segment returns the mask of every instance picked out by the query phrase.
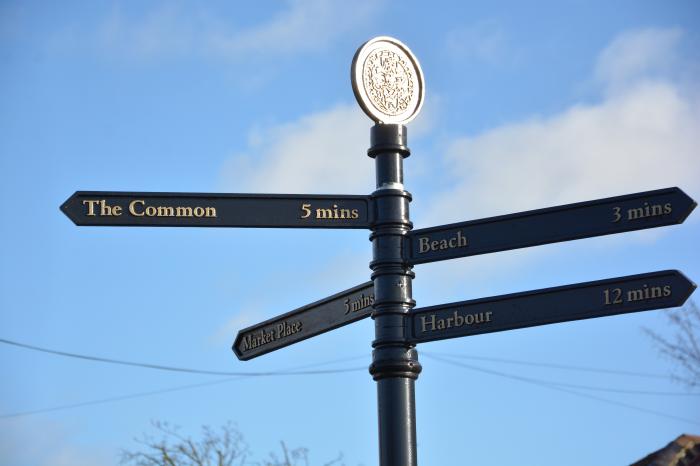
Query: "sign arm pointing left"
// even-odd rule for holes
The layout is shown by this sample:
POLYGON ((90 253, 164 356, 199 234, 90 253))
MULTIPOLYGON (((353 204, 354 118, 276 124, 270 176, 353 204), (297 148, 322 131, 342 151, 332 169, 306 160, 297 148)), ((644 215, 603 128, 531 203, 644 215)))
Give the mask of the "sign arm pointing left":
POLYGON ((369 228, 374 216, 373 202, 370 196, 352 195, 256 194, 229 194, 183 193, 78 191, 61 205, 61 211, 78 226, 164 226, 187 227, 246 227, 269 228, 369 228))
POLYGON ((371 315, 374 298, 374 283, 370 281, 310 304, 239 331, 232 348, 234 352, 240 360, 247 360, 287 346, 365 318, 371 315))

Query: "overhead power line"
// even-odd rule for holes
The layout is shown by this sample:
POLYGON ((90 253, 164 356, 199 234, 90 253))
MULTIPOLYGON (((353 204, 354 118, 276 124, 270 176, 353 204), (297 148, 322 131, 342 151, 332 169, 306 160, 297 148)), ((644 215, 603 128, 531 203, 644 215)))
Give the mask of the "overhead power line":
MULTIPOLYGON (((291 375, 287 372, 277 372, 273 373, 265 372, 239 372, 196 369, 122 360, 69 352, 47 348, 0 338, 0 343, 11 345, 35 351, 66 357, 98 362, 159 370, 209 375, 232 376, 254 376, 291 375)), ((421 351, 421 354, 428 356, 439 356, 463 359, 470 359, 501 363, 532 366, 565 370, 611 374, 615 375, 665 379, 669 379, 667 375, 622 370, 590 367, 518 360, 513 359, 489 357, 449 353, 439 353, 421 351)), ((367 357, 363 355, 325 362, 320 365, 325 365, 362 359, 367 357)), ((298 373, 303 376, 307 373, 298 373)))
MULTIPOLYGON (((260 372, 236 372, 203 370, 121 360, 55 350, 36 346, 0 338, 0 342, 30 350, 66 357, 105 363, 130 366, 167 371, 212 375, 226 375, 230 377, 213 381, 179 386, 168 388, 76 403, 0 415, 0 419, 4 419, 121 401, 220 384, 252 377, 302 375, 316 375, 353 372, 367 369, 363 367, 335 369, 322 369, 310 370, 309 368, 366 358, 363 356, 356 356, 302 366, 294 369, 260 372)), ((575 366, 476 356, 428 352, 422 351, 424 356, 449 364, 467 369, 520 381, 627 408, 650 414, 700 425, 697 421, 692 420, 576 391, 572 388, 579 389, 634 394, 673 396, 700 396, 698 393, 659 392, 586 386, 531 378, 483 368, 452 360, 447 358, 477 359, 481 360, 571 370, 606 373, 620 375, 659 378, 668 378, 655 374, 575 366)))
POLYGON ((9 413, 0 415, 0 419, 4 419, 20 417, 31 415, 82 407, 103 404, 120 401, 162 394, 220 384, 245 378, 246 377, 231 377, 229 378, 201 383, 178 386, 164 389, 142 392, 119 396, 88 401, 62 405, 46 408, 9 413))
MULTIPOLYGON (((629 394, 667 396, 683 396, 700 397, 700 393, 690 392, 669 392, 627 389, 605 387, 601 387, 545 380, 535 378, 512 375, 516 378, 529 381, 536 381, 542 383, 564 387, 587 390, 609 392, 629 394)), ((449 360, 433 353, 425 353, 424 351, 423 355, 443 362, 449 362, 449 360)), ((472 368, 477 368, 477 367, 464 364, 463 367, 472 368)), ((492 371, 494 373, 498 373, 498 371, 492 371)), ((499 373, 500 374, 507 374, 505 373, 499 373)))
POLYGON ((591 367, 528 361, 518 360, 504 358, 486 357, 462 354, 446 353, 437 353, 421 351, 421 354, 429 356, 433 355, 463 359, 468 359, 492 362, 540 367, 576 371, 602 373, 625 376, 665 379, 670 379, 668 375, 613 369, 597 368, 591 367))
MULTIPOLYGON (((349 371, 357 371, 365 369, 360 367, 345 369, 250 372, 217 371, 177 367, 129 361, 61 351, 0 338, 0 342, 30 350, 66 357, 105 363, 131 366, 158 370, 210 375, 241 376, 264 376, 328 374, 349 371)), ((501 358, 474 356, 461 354, 422 352, 425 356, 437 358, 444 357, 481 360, 485 361, 536 366, 559 369, 604 373, 617 375, 660 378, 668 377, 656 374, 567 365, 526 361, 501 358)), ((700 396, 698 393, 665 392, 597 387, 559 382, 538 380, 541 382, 564 387, 597 391, 612 392, 631 394, 673 396, 700 396)), ((363 356, 355 356, 316 364, 313 367, 366 358, 363 356)))
MULTIPOLYGON (((15 413, 0 414, 0 420, 50 412, 65 410, 76 408, 103 404, 163 394, 216 385, 252 377, 251 375, 245 375, 225 378, 207 382, 183 385, 162 389, 93 400, 44 408, 14 412, 15 413)), ((335 369, 331 369, 319 371, 308 371, 309 368, 357 359, 360 357, 350 357, 299 366, 290 370, 282 371, 274 371, 269 374, 282 376, 287 375, 307 375, 328 374, 354 372, 368 369, 365 367, 357 368, 335 369)), ((255 373, 260 376, 263 373, 255 373)))
MULTIPOLYGON (((234 376, 254 377, 259 376, 306 375, 327 374, 363 370, 367 367, 343 369, 278 371, 256 372, 219 371, 195 369, 129 361, 68 352, 41 347, 0 338, 0 343, 3 343, 35 351, 67 357, 98 362, 144 368, 166 371, 207 375, 234 376)), ((345 359, 325 362, 317 365, 323 365, 334 364, 340 362, 360 359, 361 357, 343 358, 345 359)))
MULTIPOLYGON (((541 380, 478 367, 434 355, 429 355, 424 353, 424 355, 435 360, 455 366, 480 372, 523 382, 547 388, 572 394, 581 397, 587 398, 606 403, 624 407, 649 414, 690 423, 700 425, 698 421, 653 410, 626 403, 576 391, 572 389, 560 386, 561 384, 541 380)), ((582 385, 578 388, 584 388, 582 385)))

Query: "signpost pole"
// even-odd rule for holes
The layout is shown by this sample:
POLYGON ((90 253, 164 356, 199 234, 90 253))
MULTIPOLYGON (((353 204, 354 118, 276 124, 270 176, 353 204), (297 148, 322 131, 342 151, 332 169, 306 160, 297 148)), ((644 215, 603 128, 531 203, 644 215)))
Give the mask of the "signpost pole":
POLYGON ((414 275, 402 252, 405 237, 412 227, 409 217, 410 194, 403 188, 403 159, 411 154, 406 144, 406 127, 398 124, 376 124, 371 130, 371 144, 368 155, 376 160, 376 190, 372 195, 375 201, 376 214, 370 238, 373 244, 373 259, 370 264, 375 293, 373 318, 375 325, 373 360, 369 370, 377 384, 378 404, 380 466, 417 466, 416 439, 415 392, 414 384, 421 370, 415 346, 407 342, 406 331, 409 322, 408 313, 415 305, 412 295, 412 279, 414 275))

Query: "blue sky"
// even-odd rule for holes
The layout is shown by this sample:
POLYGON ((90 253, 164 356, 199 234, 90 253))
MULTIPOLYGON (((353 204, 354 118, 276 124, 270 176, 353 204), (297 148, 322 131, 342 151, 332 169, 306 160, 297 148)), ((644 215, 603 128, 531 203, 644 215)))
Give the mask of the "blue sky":
MULTIPOLYGON (((374 166, 366 154, 371 123, 354 101, 348 71, 356 48, 375 35, 391 35, 408 44, 420 61, 425 75, 426 101, 420 116, 408 126, 412 156, 405 163, 406 188, 413 194, 411 217, 417 228, 672 186, 700 199, 700 7, 694 2, 483 2, 289 1, 256 5, 228 2, 5 2, 0 3, 0 235, 0 338, 69 352, 166 365, 225 371, 271 371, 324 363, 323 368, 367 367, 373 324, 366 320, 247 362, 239 362, 229 349, 237 330, 366 281, 371 250, 367 231, 127 228, 78 228, 60 213, 58 206, 76 190, 368 194, 374 189, 374 166)), ((419 459, 420 464, 544 465, 627 465, 684 433, 700 433, 700 397, 645 395, 576 389, 579 393, 633 406, 639 410, 442 362, 429 355, 446 354, 670 375, 675 367, 659 355, 643 328, 671 335, 664 312, 655 311, 423 344, 418 349, 424 370, 416 385, 419 459)), ((310 448, 313 465, 344 452, 347 464, 377 464, 375 384, 365 370, 330 375, 244 378, 217 384, 38 414, 0 418, 0 463, 22 466, 115 465, 119 448, 136 448, 133 438, 151 430, 150 419, 170 421, 195 434, 201 426, 236 422, 257 458, 276 448, 279 441, 310 448)), ((684 225, 416 266, 413 297, 422 306, 665 269, 681 269, 691 280, 700 281, 700 218, 696 211, 684 225)), ((175 373, 64 358, 1 345, 0 416, 216 381, 223 377, 175 373)), ((612 389, 691 393, 669 379, 558 369, 473 359, 452 359, 511 376, 612 389)))

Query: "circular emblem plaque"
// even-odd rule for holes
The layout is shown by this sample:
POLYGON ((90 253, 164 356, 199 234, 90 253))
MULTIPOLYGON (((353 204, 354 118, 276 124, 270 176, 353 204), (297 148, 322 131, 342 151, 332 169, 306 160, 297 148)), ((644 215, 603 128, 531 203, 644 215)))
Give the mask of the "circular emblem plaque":
POLYGON ((422 106, 424 95, 424 82, 421 68, 417 60, 406 46, 395 38, 381 36, 369 40, 358 49, 353 59, 351 71, 351 78, 353 90, 358 103, 366 114, 377 123, 402 124, 409 122, 416 116, 422 106))

